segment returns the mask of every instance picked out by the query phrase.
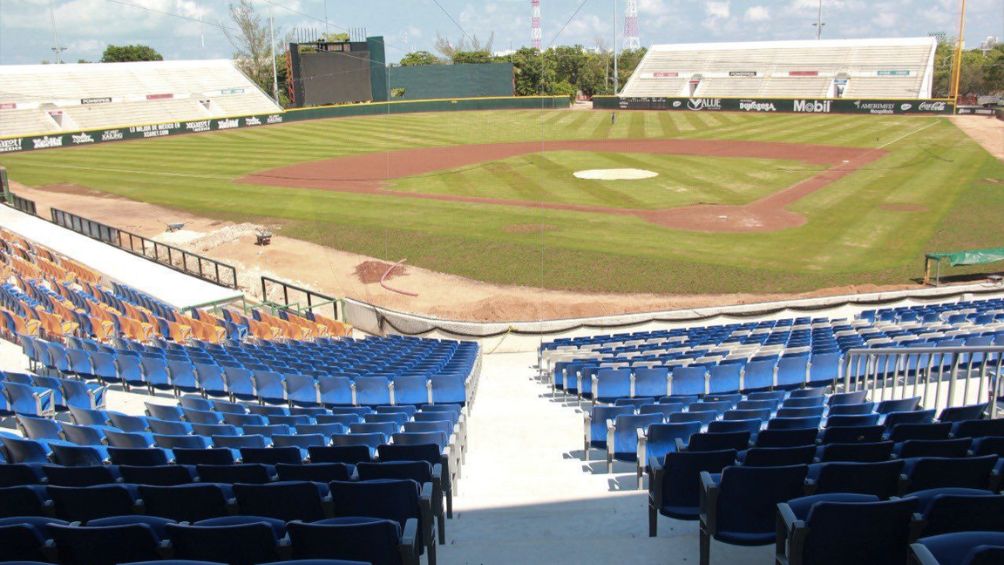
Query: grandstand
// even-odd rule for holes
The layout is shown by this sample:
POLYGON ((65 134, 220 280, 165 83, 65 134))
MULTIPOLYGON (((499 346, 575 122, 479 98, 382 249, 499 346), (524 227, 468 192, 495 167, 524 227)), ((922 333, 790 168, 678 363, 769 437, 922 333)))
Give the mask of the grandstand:
POLYGON ((0 66, 0 136, 67 132, 191 120, 282 112, 280 108, 229 60, 206 60, 50 65, 0 66))
POLYGON ((931 97, 936 42, 935 38, 899 38, 807 41, 779 41, 736 43, 665 44, 651 47, 621 92, 621 97, 690 97, 695 98, 724 97, 831 98, 885 98, 926 99, 931 97))

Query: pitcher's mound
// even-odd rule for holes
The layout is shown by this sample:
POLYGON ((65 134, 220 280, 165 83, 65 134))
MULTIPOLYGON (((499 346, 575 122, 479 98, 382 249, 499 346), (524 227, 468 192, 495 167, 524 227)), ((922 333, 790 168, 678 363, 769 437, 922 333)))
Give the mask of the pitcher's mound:
POLYGON ((617 169, 598 169, 577 171, 573 174, 577 178, 589 180, 635 180, 652 178, 658 176, 658 173, 647 170, 631 168, 621 168, 617 169))

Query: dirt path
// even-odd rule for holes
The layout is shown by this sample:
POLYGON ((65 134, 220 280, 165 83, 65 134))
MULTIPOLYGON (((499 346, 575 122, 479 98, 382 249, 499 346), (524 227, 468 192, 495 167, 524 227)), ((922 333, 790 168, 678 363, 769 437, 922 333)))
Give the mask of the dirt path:
POLYGON ((364 282, 357 274, 357 268, 374 258, 284 237, 278 231, 269 247, 254 246, 255 236, 246 224, 234 224, 195 216, 70 185, 31 189, 13 183, 16 193, 37 202, 40 216, 49 217, 49 207, 56 207, 233 264, 238 269, 240 286, 251 295, 260 298, 260 275, 268 275, 331 295, 352 297, 384 307, 448 319, 478 321, 515 321, 583 317, 745 303, 912 288, 916 285, 879 286, 867 285, 824 289, 796 295, 777 294, 676 295, 583 293, 491 284, 411 266, 394 278, 394 287, 419 293, 418 297, 408 297, 385 290, 376 282, 364 282), (175 222, 186 223, 181 232, 166 233, 166 224, 175 222))
POLYGON ((806 218, 788 210, 786 206, 885 155, 885 150, 801 144, 723 140, 647 140, 602 140, 550 141, 421 148, 341 157, 281 167, 241 177, 237 182, 284 187, 308 188, 359 193, 391 195, 401 197, 635 216, 668 228, 712 232, 773 231, 803 225, 806 218), (827 168, 813 177, 749 204, 740 206, 699 205, 656 210, 644 210, 550 202, 540 202, 454 195, 388 191, 384 186, 387 180, 445 170, 537 152, 561 150, 661 154, 795 160, 827 168))
POLYGON ((972 138, 983 146, 986 150, 999 159, 1004 160, 1004 121, 984 116, 966 115, 958 115, 950 118, 955 125, 972 138))

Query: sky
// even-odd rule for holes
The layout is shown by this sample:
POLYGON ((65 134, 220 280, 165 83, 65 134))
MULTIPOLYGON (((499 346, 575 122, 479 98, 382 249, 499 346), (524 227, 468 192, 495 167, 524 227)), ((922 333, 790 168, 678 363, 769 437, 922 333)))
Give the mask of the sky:
MULTIPOLYGON (((228 13, 228 0, 0 0, 0 64, 31 64, 54 60, 53 41, 66 48, 63 61, 98 60, 106 45, 142 43, 152 46, 168 59, 226 58, 233 51, 221 27, 232 27, 228 13)), ((411 50, 432 50, 437 34, 455 42, 467 35, 486 40, 494 34, 494 50, 514 49, 530 44, 530 0, 254 0, 261 14, 272 14, 279 34, 298 28, 324 31, 339 32, 354 28, 385 37, 388 62, 395 62, 411 50)), ((799 39, 814 39, 818 0, 637 0, 641 44, 799 39)), ((957 36, 959 0, 823 0, 824 39, 923 36, 937 32, 957 36)), ((618 36, 622 35, 624 0, 541 0, 543 46, 577 44, 610 48, 614 41, 614 17, 616 1, 618 36)), ((1004 0, 969 0, 966 45, 976 46, 988 36, 1004 37, 1004 0)))

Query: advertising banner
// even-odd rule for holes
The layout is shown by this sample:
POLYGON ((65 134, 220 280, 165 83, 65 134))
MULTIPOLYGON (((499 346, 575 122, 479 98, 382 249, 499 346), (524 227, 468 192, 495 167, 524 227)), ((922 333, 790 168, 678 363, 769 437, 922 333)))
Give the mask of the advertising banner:
POLYGON ((273 125, 287 122, 329 118, 417 112, 510 109, 568 108, 570 101, 567 96, 513 97, 450 99, 379 103, 356 104, 320 107, 277 113, 154 124, 43 135, 5 138, 0 139, 0 154, 128 140, 173 136, 183 134, 273 125))
POLYGON ((912 100, 898 99, 875 100, 853 99, 830 99, 722 98, 636 98, 594 97, 593 104, 596 109, 649 110, 712 111, 805 113, 810 114, 847 113, 883 115, 930 114, 952 114, 954 110, 952 103, 944 100, 912 100))

